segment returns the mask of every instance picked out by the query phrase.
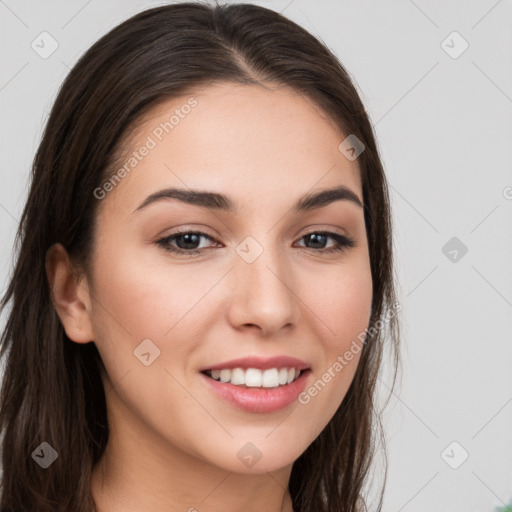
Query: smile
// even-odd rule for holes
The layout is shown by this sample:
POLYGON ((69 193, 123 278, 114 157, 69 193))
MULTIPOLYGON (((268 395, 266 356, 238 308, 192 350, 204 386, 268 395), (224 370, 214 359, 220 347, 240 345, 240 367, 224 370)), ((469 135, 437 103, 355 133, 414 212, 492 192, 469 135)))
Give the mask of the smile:
POLYGON ((286 408, 296 402, 299 394, 303 392, 311 372, 311 369, 297 370, 293 368, 275 368, 264 369, 250 368, 245 370, 239 368, 216 370, 206 370, 199 373, 210 392, 224 403, 239 410, 250 413, 272 413, 286 408), (284 379, 286 371, 286 384, 284 379), (227 381, 221 381, 221 377, 227 381))
POLYGON ((287 367, 265 369, 251 368, 244 369, 240 367, 230 369, 223 369, 209 370, 203 371, 206 375, 214 380, 238 386, 250 388, 274 388, 292 383, 299 378, 303 370, 296 368, 285 368, 287 367))

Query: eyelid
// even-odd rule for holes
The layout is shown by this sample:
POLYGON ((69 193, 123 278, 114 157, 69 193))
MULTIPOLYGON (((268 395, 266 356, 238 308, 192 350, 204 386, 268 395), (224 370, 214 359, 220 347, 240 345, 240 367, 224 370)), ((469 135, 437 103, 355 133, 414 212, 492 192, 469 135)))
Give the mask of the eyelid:
POLYGON ((170 238, 169 237, 182 234, 193 233, 198 233, 202 235, 206 235, 213 240, 217 241, 217 235, 213 234, 209 228, 203 226, 189 225, 188 226, 175 228, 173 231, 168 234, 157 237, 160 239, 170 238))
POLYGON ((332 226, 324 227, 314 226, 310 228, 306 228, 306 231, 302 233, 301 237, 307 236, 308 234, 315 233, 325 232, 334 233, 349 238, 349 235, 344 232, 338 228, 336 228, 332 226))

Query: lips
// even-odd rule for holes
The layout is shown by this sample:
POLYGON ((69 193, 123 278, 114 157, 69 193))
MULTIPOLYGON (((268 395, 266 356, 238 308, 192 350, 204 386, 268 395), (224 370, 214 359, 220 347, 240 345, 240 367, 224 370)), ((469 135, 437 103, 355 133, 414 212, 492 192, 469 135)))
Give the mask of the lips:
POLYGON ((241 368, 245 370, 252 368, 263 370, 274 368, 294 368, 300 370, 305 370, 310 368, 310 365, 306 362, 297 358, 283 355, 269 358, 265 358, 253 356, 235 359, 223 362, 203 368, 199 371, 204 372, 208 370, 221 370, 226 369, 241 368))
POLYGON ((272 388, 256 387, 250 387, 235 385, 218 381, 201 372, 200 376, 207 387, 213 395, 219 398, 224 402, 237 409, 250 413, 272 413, 288 407, 297 401, 298 395, 303 392, 311 374, 310 370, 303 370, 297 379, 288 384, 272 388))
POLYGON ((235 359, 212 365, 201 370, 202 376, 209 389, 222 399, 234 406, 247 412, 260 413, 268 413, 282 409, 290 405, 297 399, 297 395, 303 390, 311 370, 308 362, 289 356, 279 356, 267 358, 253 356, 235 359))

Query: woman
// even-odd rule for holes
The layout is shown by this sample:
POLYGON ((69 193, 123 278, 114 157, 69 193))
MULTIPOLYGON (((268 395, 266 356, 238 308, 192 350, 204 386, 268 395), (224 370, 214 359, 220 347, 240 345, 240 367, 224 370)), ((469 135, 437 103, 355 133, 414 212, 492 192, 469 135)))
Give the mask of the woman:
POLYGON ((1 308, 13 303, 1 341, 5 367, 0 415, 3 467, 1 509, 7 511, 260 511, 352 511, 365 509, 364 486, 370 474, 381 422, 374 398, 386 331, 390 336, 396 374, 399 335, 393 279, 391 224, 386 182, 369 119, 347 72, 327 48, 303 29, 274 11, 248 4, 218 6, 184 3, 148 9, 124 22, 94 44, 72 69, 57 97, 34 161, 31 187, 18 232, 19 255, 1 308))

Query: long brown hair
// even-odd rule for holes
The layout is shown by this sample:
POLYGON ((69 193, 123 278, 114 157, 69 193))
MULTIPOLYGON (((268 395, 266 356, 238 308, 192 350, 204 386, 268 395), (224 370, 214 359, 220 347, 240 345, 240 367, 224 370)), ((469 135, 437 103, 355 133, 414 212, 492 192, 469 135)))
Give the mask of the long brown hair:
MULTIPOLYGON (((372 314, 362 345, 358 368, 346 396, 331 421, 293 465, 289 487, 295 512, 355 512, 363 502, 362 496, 376 452, 376 441, 385 439, 375 397, 384 346, 392 348, 393 386, 399 363, 399 324, 396 314, 381 320, 396 304, 392 250, 391 215, 386 181, 369 118, 351 79, 335 55, 303 28, 272 10, 250 4, 210 5, 199 3, 179 3, 144 10, 111 30, 82 56, 66 78, 54 103, 32 166, 30 189, 16 236, 15 265, 0 306, 2 311, 11 304, 1 339, 0 358, 4 358, 5 370, 1 391, 0 425, 3 469, 0 508, 4 512, 91 512, 94 505, 91 494, 91 473, 109 439, 105 395, 100 376, 102 362, 94 343, 78 344, 69 340, 54 309, 45 268, 45 253, 52 244, 60 242, 76 262, 89 269, 98 199, 93 192, 113 172, 114 157, 125 137, 144 113, 161 101, 189 92, 193 87, 221 81, 250 85, 270 83, 288 86, 310 98, 347 134, 354 134, 366 147, 359 157, 373 287, 372 314), (59 458, 45 470, 34 462, 34 452, 44 441, 56 450, 59 458)), ((381 507, 386 479, 377 508, 381 507)))

